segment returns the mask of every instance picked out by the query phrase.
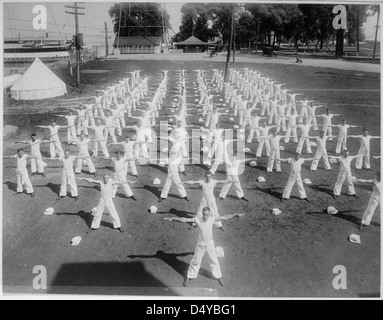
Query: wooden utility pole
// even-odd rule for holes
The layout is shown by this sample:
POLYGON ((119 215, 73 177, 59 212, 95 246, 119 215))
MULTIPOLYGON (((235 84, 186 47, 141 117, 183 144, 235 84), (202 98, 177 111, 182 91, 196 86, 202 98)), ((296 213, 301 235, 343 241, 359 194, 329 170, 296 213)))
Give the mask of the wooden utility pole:
MULTIPOLYGON (((79 32, 79 25, 78 16, 81 15, 85 15, 85 14, 78 11, 81 9, 85 9, 85 7, 79 7, 77 1, 76 3, 75 1, 74 6, 64 6, 67 8, 74 9, 74 12, 72 12, 66 11, 67 14, 71 14, 75 16, 75 37, 76 57, 76 68, 77 82, 77 86, 81 86, 81 74, 80 70, 81 60, 81 55, 82 39, 80 39, 79 32)), ((79 3, 83 4, 83 1, 79 3)))
POLYGON ((373 55, 373 59, 375 59, 376 52, 377 40, 379 25, 380 11, 380 7, 379 5, 378 10, 377 23, 376 27, 376 31, 374 45, 373 55))
POLYGON ((105 58, 106 60, 109 54, 109 50, 108 37, 108 29, 107 22, 104 22, 105 26, 105 32, 104 30, 105 34, 105 58))
POLYGON ((359 54, 359 5, 357 5, 357 51, 359 54))
POLYGON ((258 45, 259 39, 260 27, 261 21, 259 18, 258 23, 257 29, 256 44, 256 52, 258 52, 258 45))
POLYGON ((233 57, 233 63, 235 63, 235 54, 236 50, 235 43, 235 25, 234 12, 234 8, 232 5, 231 10, 231 25, 232 31, 231 29, 232 39, 233 57))
MULTIPOLYGON (((234 29, 233 27, 234 23, 233 14, 231 16, 231 25, 229 39, 229 43, 227 49, 227 56, 225 72, 225 77, 224 79, 226 83, 228 80, 229 73, 230 59, 232 46, 233 30, 234 29)), ((232 13, 233 11, 233 4, 231 7, 232 13)))

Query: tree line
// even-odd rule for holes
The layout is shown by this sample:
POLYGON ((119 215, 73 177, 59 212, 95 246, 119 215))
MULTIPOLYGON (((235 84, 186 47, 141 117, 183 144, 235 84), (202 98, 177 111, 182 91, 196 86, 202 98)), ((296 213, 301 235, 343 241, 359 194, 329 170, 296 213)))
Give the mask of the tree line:
MULTIPOLYGON (((177 41, 182 41, 193 35, 205 42, 216 35, 220 35, 225 45, 229 40, 232 9, 235 22, 235 39, 236 47, 254 47, 255 43, 274 45, 279 45, 283 42, 292 42, 296 48, 301 44, 308 44, 315 45, 317 49, 323 49, 327 43, 335 39, 335 31, 332 25, 332 21, 335 16, 332 12, 334 5, 326 4, 250 4, 240 5, 236 4, 198 3, 187 3, 181 8, 182 18, 180 32, 177 36, 177 41)), ((360 41, 364 41, 365 37, 362 26, 369 15, 379 10, 378 6, 360 5, 346 5, 347 13, 347 29, 345 33, 345 38, 350 46, 356 44, 358 32, 360 41)))

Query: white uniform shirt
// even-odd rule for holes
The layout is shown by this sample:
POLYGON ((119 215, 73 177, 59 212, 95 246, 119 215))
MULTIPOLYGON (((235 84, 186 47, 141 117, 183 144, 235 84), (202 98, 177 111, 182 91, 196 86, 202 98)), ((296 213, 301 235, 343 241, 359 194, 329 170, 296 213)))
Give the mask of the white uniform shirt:
POLYGON ((326 147, 326 143, 328 138, 329 137, 325 135, 323 138, 318 137, 318 136, 316 137, 317 147, 317 153, 318 151, 327 152, 326 147))
POLYGON ((323 124, 328 126, 332 124, 332 119, 334 115, 332 114, 325 114, 323 115, 322 116, 323 120, 323 124))
POLYGON ((17 159, 17 171, 26 171, 27 169, 27 164, 28 156, 27 154, 23 154, 21 158, 19 155, 17 155, 13 156, 17 159))
POLYGON ((307 137, 309 136, 309 132, 311 127, 310 125, 305 125, 301 124, 301 125, 296 126, 301 129, 301 137, 307 137))
POLYGON ((347 173, 351 174, 351 161, 356 157, 354 156, 349 156, 345 158, 341 157, 340 157, 339 161, 340 163, 340 172, 345 173, 347 173))
POLYGON ((88 145, 90 143, 90 139, 84 139, 83 141, 79 140, 77 143, 77 146, 79 151, 79 155, 83 157, 88 156, 89 156, 88 145))
POLYGON ((212 217, 208 217, 210 218, 205 222, 202 221, 202 217, 201 219, 197 217, 196 219, 195 217, 195 222, 197 225, 200 231, 198 242, 203 244, 207 244, 213 240, 212 228, 216 220, 212 217))
POLYGON ((59 159, 62 163, 63 161, 63 170, 66 171, 73 171, 73 164, 76 159, 76 157, 74 156, 69 156, 67 159, 63 157, 60 157, 59 159))
POLYGON ((127 158, 132 158, 134 157, 133 150, 134 152, 134 147, 136 143, 135 141, 129 141, 128 143, 124 142, 123 144, 124 150, 124 157, 127 158))
POLYGON ((201 187, 202 187, 203 193, 203 199, 204 199, 209 202, 211 202, 215 201, 214 192, 214 190, 217 184, 217 181, 215 180, 211 180, 210 183, 208 183, 204 180, 200 180, 199 182, 201 187))
POLYGON ((41 158, 40 145, 42 141, 38 139, 37 139, 34 141, 30 140, 29 143, 29 144, 31 147, 31 155, 35 157, 41 158))
POLYGON ((78 117, 74 115, 71 116, 65 116, 65 117, 67 120, 68 126, 74 126, 75 124, 75 119, 78 117))
POLYGON ((118 161, 116 158, 112 158, 112 159, 114 163, 114 167, 115 173, 119 176, 124 176, 124 170, 125 158, 120 158, 118 161))
POLYGON ((351 127, 347 124, 345 125, 341 125, 337 126, 339 127, 339 137, 347 137, 348 128, 351 127))
POLYGON ((283 137, 278 135, 275 137, 272 135, 269 136, 270 145, 271 149, 279 149, 280 145, 280 141, 282 138, 283 137))
POLYGON ((103 140, 105 139, 104 134, 105 126, 101 125, 97 126, 94 126, 93 128, 95 132, 95 139, 98 140, 103 140))
POLYGON ((50 131, 51 139, 51 141, 58 141, 59 139, 58 130, 59 132, 60 126, 56 125, 54 126, 56 127, 50 126, 48 127, 50 131))
POLYGON ((289 163, 291 167, 291 171, 290 175, 295 177, 300 176, 301 172, 301 167, 304 162, 304 159, 300 159, 296 160, 292 158, 290 158, 289 160, 288 158, 288 163, 289 163))
POLYGON ((98 181, 100 184, 101 195, 101 199, 108 200, 113 198, 113 183, 114 182, 110 181, 106 184, 103 183, 103 181, 98 181))

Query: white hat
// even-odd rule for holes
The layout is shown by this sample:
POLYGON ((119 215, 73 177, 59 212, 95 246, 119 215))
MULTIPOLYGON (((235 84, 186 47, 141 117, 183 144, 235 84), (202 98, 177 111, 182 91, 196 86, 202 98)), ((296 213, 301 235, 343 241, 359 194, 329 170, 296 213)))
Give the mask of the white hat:
POLYGON ((218 100, 222 102, 224 100, 221 98, 218 100))
POLYGON ((199 102, 199 99, 195 99, 195 102, 199 102))
POLYGON ((166 162, 164 161, 160 161, 158 165, 161 167, 164 167, 166 164, 166 162))
POLYGON ((261 176, 257 178, 258 182, 265 182, 266 181, 264 177, 261 176))
POLYGON ((213 164, 209 161, 205 161, 204 164, 206 166, 211 167, 212 165, 213 164))
POLYGON ((334 215, 338 213, 338 211, 335 207, 329 206, 327 209, 327 213, 331 215, 334 215))
POLYGON ((52 215, 54 212, 54 208, 50 207, 51 208, 47 208, 44 213, 44 215, 52 215))
POLYGON ((174 122, 173 118, 171 118, 170 117, 169 122, 174 122))
POLYGON ((153 181, 154 186, 155 185, 157 185, 161 184, 161 180, 157 178, 153 181))
POLYGON ((225 113, 229 113, 231 111, 229 110, 225 110, 225 113))
POLYGON ((282 146, 280 146, 280 150, 283 151, 284 149, 284 147, 282 146))
POLYGON ((158 207, 152 206, 151 206, 149 210, 151 214, 156 214, 158 209, 156 208, 158 207))
POLYGON ((204 120, 201 118, 199 118, 198 122, 199 121, 201 124, 204 120))
POLYGON ((312 142, 311 141, 310 146, 314 146, 314 147, 318 145, 314 142, 312 142))
POLYGON ((172 99, 176 102, 177 102, 177 98, 172 99))
POLYGON ((209 148, 207 147, 205 147, 200 150, 204 152, 209 152, 209 148))
POLYGON ((250 150, 252 149, 246 148, 242 150, 244 151, 243 152, 247 153, 252 151, 250 150))
POLYGON ((163 154, 164 153, 166 153, 170 150, 169 149, 165 147, 165 148, 162 149, 163 154))
POLYGON ((271 213, 275 215, 279 215, 281 212, 281 210, 277 208, 273 208, 275 209, 272 209, 271 213))
POLYGON ((233 117, 232 118, 231 116, 230 121, 234 122, 235 121, 233 117))
POLYGON ((240 134, 238 138, 243 140, 244 138, 245 140, 245 135, 241 134, 241 136, 240 134))
POLYGON ((175 113, 175 110, 173 109, 171 109, 171 113, 175 113))
POLYGON ((257 162, 254 160, 250 162, 250 166, 252 167, 256 167, 257 166, 257 162))
POLYGON ((234 129, 239 129, 240 127, 238 125, 234 125, 234 129))
POLYGON ((223 248, 218 246, 218 247, 215 248, 216 253, 219 258, 223 258, 224 256, 224 250, 223 248))
POLYGON ((203 140, 207 140, 207 136, 206 135, 202 135, 201 138, 203 140))
POLYGON ((349 238, 349 241, 353 243, 360 244, 361 244, 360 236, 355 234, 351 234, 349 238))
POLYGON ((197 112, 202 113, 203 111, 203 109, 198 109, 197 112))
POLYGON ((71 246, 73 247, 74 246, 78 246, 82 240, 83 239, 79 236, 74 238, 73 238, 71 242, 71 246))
POLYGON ((309 180, 311 179, 307 179, 307 178, 302 181, 306 184, 311 184, 313 183, 309 180))

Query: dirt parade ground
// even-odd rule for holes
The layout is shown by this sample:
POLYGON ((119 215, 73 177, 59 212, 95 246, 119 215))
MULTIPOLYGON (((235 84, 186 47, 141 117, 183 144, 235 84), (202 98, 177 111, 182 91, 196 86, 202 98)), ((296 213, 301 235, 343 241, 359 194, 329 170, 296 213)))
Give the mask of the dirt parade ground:
MULTIPOLYGON (((106 210, 99 230, 86 234, 92 222, 91 210, 97 206, 100 196, 99 186, 77 178, 94 178, 87 166, 83 166, 82 173, 76 176, 79 197, 77 201, 69 195, 59 199, 62 165, 58 160, 46 160, 45 175, 30 176, 35 195, 17 194, 16 158, 3 159, 3 279, 4 293, 100 294, 151 296, 267 297, 380 297, 380 241, 381 221, 379 204, 370 226, 357 229, 371 196, 372 185, 364 183, 355 183, 356 197, 349 196, 345 183, 338 199, 332 197, 340 166, 337 162, 331 164, 331 171, 325 170, 321 160, 316 172, 310 171, 311 160, 302 165, 302 179, 309 179, 311 184, 303 184, 310 202, 302 201, 295 186, 288 201, 280 201, 290 174, 290 164, 282 162, 282 172, 267 173, 268 158, 264 149, 260 159, 255 155, 259 143, 255 137, 252 143, 243 144, 247 149, 246 158, 256 160, 256 167, 246 163, 245 171, 239 177, 247 202, 238 198, 233 184, 225 200, 217 201, 219 216, 245 212, 243 217, 223 222, 223 229, 213 228, 215 246, 224 248, 224 257, 219 257, 224 287, 213 278, 205 255, 198 277, 183 288, 183 283, 195 250, 199 231, 189 223, 169 222, 163 218, 192 218, 196 216, 202 196, 200 185, 184 185, 189 201, 182 200, 174 184, 166 201, 158 202, 167 174, 168 166, 160 166, 160 160, 137 165, 138 178, 128 171, 127 180, 137 182, 130 185, 137 201, 126 197, 123 187, 119 187, 114 203, 125 233, 113 229, 112 218, 106 210), (47 273, 47 290, 37 291, 33 288, 35 266, 45 266, 47 273), (336 266, 344 266, 347 271, 347 289, 335 289, 333 283, 337 275, 336 266), (71 246, 71 240, 78 235, 83 239, 78 246, 71 246), (352 234, 360 235, 360 244, 349 242, 352 234), (334 215, 326 213, 329 206, 335 207, 339 212, 334 215), (43 215, 48 207, 54 208, 54 215, 43 215), (151 206, 159 208, 156 214, 148 213, 151 206), (281 211, 277 216, 271 212, 275 207, 281 211), (156 178, 162 182, 158 185, 152 184, 156 178)), ((58 125, 66 125, 66 120, 56 115, 68 115, 69 108, 76 108, 99 90, 131 75, 132 70, 140 70, 140 78, 148 77, 149 92, 141 101, 133 116, 138 116, 160 84, 165 69, 168 73, 167 90, 156 125, 175 116, 171 110, 179 100, 181 69, 185 74, 187 113, 188 134, 204 125, 206 118, 202 116, 198 86, 198 70, 203 70, 203 78, 213 96, 213 103, 228 109, 223 92, 212 81, 214 69, 224 70, 224 59, 185 59, 161 59, 129 58, 90 62, 84 66, 82 76, 84 86, 81 91, 71 86, 75 81, 65 69, 56 74, 68 84, 68 95, 61 98, 32 102, 17 102, 6 96, 4 103, 4 125, 18 126, 19 135, 3 142, 3 156, 13 155, 20 146, 14 142, 29 140, 33 131, 41 139, 49 138, 49 131, 36 126, 48 126, 52 118, 56 118, 58 125)), ((356 68, 332 68, 292 63, 258 63, 255 58, 230 65, 243 74, 245 69, 255 70, 295 91, 298 113, 302 96, 324 107, 316 110, 317 115, 324 114, 327 106, 335 114, 343 114, 332 119, 333 125, 340 125, 345 118, 348 124, 359 126, 350 128, 347 135, 362 135, 365 127, 372 136, 381 136, 380 87, 380 66, 376 65, 376 72, 369 72, 356 68)), ((189 143, 189 158, 198 154, 200 164, 186 164, 186 176, 179 174, 182 181, 203 180, 207 168, 205 164, 207 153, 200 150, 211 145, 196 138, 189 143)), ((380 165, 381 139, 371 139, 371 170, 355 170, 355 159, 351 164, 352 175, 359 179, 374 179, 380 165)), ((104 173, 113 173, 113 162, 97 156, 93 159, 100 181, 104 173)), ((281 139, 281 159, 293 158, 298 144, 291 140, 288 144, 281 139)), ((219 123, 223 129, 232 129, 239 124, 239 117, 223 115, 219 123)), ((351 156, 358 153, 360 142, 358 138, 348 137, 347 148, 351 156)), ((158 143, 158 152, 151 152, 150 157, 167 157, 162 140, 154 140, 150 150, 158 143)), ((226 165, 221 165, 214 176, 214 180, 226 180, 226 165)), ((334 157, 337 141, 327 141, 328 154, 334 157)), ((122 146, 107 144, 110 155, 123 150, 122 146)), ((43 158, 50 158, 49 144, 41 144, 43 158)), ((131 129, 123 129, 122 137, 116 136, 119 143, 126 136, 135 134, 131 129)), ((77 146, 62 144, 74 154, 78 154, 77 146)), ((125 115, 126 126, 132 126, 136 120, 125 115)), ((67 129, 59 130, 60 140, 66 140, 67 129)), ((219 196, 223 185, 216 185, 215 198, 219 196)), ((153 128, 159 138, 162 133, 158 126, 153 128)), ((303 147, 302 158, 311 158, 303 147)), ((310 137, 319 133, 311 128, 310 137)), ((241 133, 234 131, 234 138, 239 138, 241 133)), ((317 118, 320 129, 324 120, 317 118)), ((333 135, 338 135, 338 128, 333 128, 333 135)), ((24 153, 31 154, 27 144, 24 153)), ((246 141, 250 130, 246 128, 246 141)))

